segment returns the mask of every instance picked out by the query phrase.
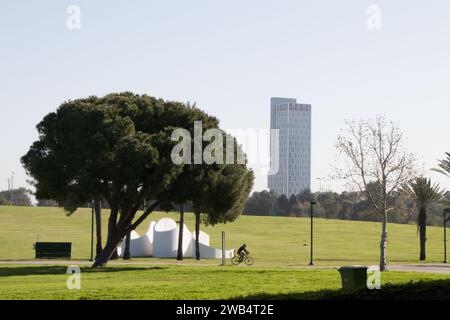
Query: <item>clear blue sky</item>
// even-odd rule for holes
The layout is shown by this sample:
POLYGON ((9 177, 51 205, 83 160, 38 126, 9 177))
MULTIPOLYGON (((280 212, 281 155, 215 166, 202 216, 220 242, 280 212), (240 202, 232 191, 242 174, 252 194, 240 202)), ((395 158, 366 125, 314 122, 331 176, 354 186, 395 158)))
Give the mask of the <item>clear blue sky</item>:
MULTIPOLYGON (((10 1, 0 3, 0 99, 1 103, 0 134, 1 165, 0 170, 0 189, 7 189, 7 179, 11 171, 16 171, 16 186, 26 186, 26 175, 18 160, 37 137, 35 126, 43 116, 54 110, 65 100, 126 90, 182 101, 196 101, 199 106, 220 119, 224 128, 269 128, 269 105, 271 96, 291 97, 313 105, 313 189, 317 190, 318 184, 316 178, 330 174, 335 151, 334 144, 337 134, 347 118, 367 118, 382 114, 397 122, 408 138, 408 149, 418 154, 425 169, 436 166, 438 158, 443 158, 445 151, 450 151, 450 4, 449 0, 417 1, 406 0, 386 1, 345 0, 285 1, 208 1, 204 0, 174 1, 61 1, 10 1), (81 8, 81 30, 70 30, 66 28, 67 7, 73 4, 81 8), (369 30, 366 26, 368 6, 374 4, 381 8, 381 30, 369 30)), ((258 175, 255 190, 266 189, 266 178, 258 175)), ((450 182, 436 174, 430 174, 449 188, 450 182)), ((324 187, 339 189, 339 185, 325 183, 324 187)))

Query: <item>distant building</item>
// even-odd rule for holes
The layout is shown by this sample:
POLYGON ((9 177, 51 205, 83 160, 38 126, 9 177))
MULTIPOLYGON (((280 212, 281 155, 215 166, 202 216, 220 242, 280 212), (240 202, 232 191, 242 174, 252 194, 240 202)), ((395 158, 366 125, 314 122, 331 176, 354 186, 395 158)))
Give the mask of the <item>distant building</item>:
MULTIPOLYGON (((271 129, 279 129, 279 137, 278 152, 279 156, 278 167, 278 172, 268 176, 268 186, 270 190, 289 197, 293 194, 298 194, 311 187, 311 105, 297 103, 296 99, 282 98, 271 98, 271 129)), ((273 156, 273 149, 277 147, 275 141, 271 141, 271 153, 273 156)), ((275 159, 271 159, 271 166, 276 167, 273 163, 275 159)))

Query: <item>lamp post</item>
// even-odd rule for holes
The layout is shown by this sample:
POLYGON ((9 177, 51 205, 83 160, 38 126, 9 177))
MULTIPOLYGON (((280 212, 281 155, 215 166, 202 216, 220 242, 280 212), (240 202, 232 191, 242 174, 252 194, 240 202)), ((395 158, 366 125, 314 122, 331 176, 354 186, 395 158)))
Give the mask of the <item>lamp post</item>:
POLYGON ((444 209, 444 259, 443 263, 446 264, 448 263, 447 256, 447 236, 446 232, 447 216, 450 212, 450 208, 446 208, 448 209, 444 209))
POLYGON ((226 232, 222 231, 222 266, 225 266, 226 264, 225 247, 226 246, 225 241, 225 233, 226 232))
POLYGON ((316 205, 316 203, 315 201, 311 201, 310 203, 311 207, 310 220, 310 237, 311 235, 310 244, 310 261, 309 265, 312 266, 314 265, 314 245, 313 241, 314 239, 313 234, 314 228, 313 230, 314 222, 314 205, 316 205))
POLYGON ((90 260, 91 262, 94 261, 93 253, 94 249, 94 214, 94 201, 92 201, 91 204, 91 255, 90 260))
POLYGON ((10 181, 10 189, 11 187, 10 194, 10 205, 13 206, 14 206, 14 178, 15 172, 12 172, 11 178, 10 181))

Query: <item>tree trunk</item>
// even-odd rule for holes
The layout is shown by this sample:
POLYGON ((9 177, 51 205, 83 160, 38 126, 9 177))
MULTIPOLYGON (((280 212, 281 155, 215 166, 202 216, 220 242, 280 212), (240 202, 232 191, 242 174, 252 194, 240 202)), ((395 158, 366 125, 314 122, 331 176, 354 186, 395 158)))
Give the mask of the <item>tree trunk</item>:
POLYGON ((126 232, 126 228, 124 224, 120 222, 116 224, 117 220, 118 210, 112 208, 109 223, 109 231, 112 234, 108 234, 107 242, 105 246, 102 251, 101 255, 97 258, 92 266, 93 268, 100 267, 104 267, 111 258, 113 254, 117 252, 117 247, 122 240, 127 236, 126 232))
POLYGON ((113 252, 110 258, 108 259, 111 260, 115 260, 119 258, 117 247, 113 252))
POLYGON ((102 251, 102 237, 101 216, 101 201, 95 199, 94 203, 96 231, 96 257, 100 256, 100 255, 102 251))
POLYGON ((101 253, 95 260, 94 264, 92 266, 93 268, 104 267, 107 263, 113 256, 115 253, 117 256, 117 246, 122 240, 125 231, 123 227, 117 224, 118 209, 114 207, 111 210, 111 212, 108 224, 108 235, 106 244, 101 253))
POLYGON ((385 271, 387 262, 386 254, 387 240, 387 213, 386 210, 383 216, 382 229, 382 231, 380 245, 380 271, 385 271))
POLYGON ((130 232, 126 235, 125 242, 125 247, 123 257, 124 260, 129 260, 130 258, 130 252, 131 232, 130 232))
POLYGON ((420 210, 418 220, 419 231, 420 241, 420 261, 422 261, 426 260, 426 239, 427 241, 426 234, 426 228, 427 216, 426 209, 422 207, 420 210))
POLYGON ((118 210, 111 209, 111 212, 109 228, 109 232, 113 232, 110 234, 108 234, 108 238, 105 247, 104 247, 100 256, 96 258, 94 263, 92 266, 93 268, 106 266, 107 262, 110 260, 114 253, 117 253, 117 247, 122 240, 126 237, 126 229, 127 229, 123 223, 116 224, 117 218, 118 210))
POLYGON ((195 234, 196 236, 195 241, 196 259, 196 260, 200 260, 200 247, 199 243, 200 225, 200 212, 196 210, 195 215, 195 234))
POLYGON ((103 267, 110 260, 114 253, 117 253, 117 247, 120 242, 131 232, 132 228, 134 229, 150 215, 160 202, 155 202, 143 215, 132 224, 132 220, 136 212, 131 212, 132 214, 126 215, 122 215, 118 221, 119 208, 112 204, 111 212, 108 224, 108 234, 107 241, 105 247, 99 257, 96 258, 94 263, 92 266, 93 268, 98 267, 103 267))
MULTIPOLYGON (((108 227, 107 244, 112 242, 113 240, 116 236, 117 230, 116 231, 117 228, 116 223, 117 225, 118 210, 119 209, 112 205, 111 210, 110 217, 108 223, 108 227)), ((116 248, 114 248, 112 253, 110 257, 107 258, 110 259, 118 259, 117 245, 116 244, 116 248)))
POLYGON ((184 219, 184 208, 182 203, 180 206, 180 217, 179 226, 178 245, 177 256, 177 260, 183 260, 183 239, 184 219))
POLYGON ((108 240, 106 244, 100 255, 96 258, 94 263, 91 268, 95 268, 104 267, 111 258, 113 254, 113 253, 117 251, 117 247, 121 240, 122 239, 113 238, 108 240))

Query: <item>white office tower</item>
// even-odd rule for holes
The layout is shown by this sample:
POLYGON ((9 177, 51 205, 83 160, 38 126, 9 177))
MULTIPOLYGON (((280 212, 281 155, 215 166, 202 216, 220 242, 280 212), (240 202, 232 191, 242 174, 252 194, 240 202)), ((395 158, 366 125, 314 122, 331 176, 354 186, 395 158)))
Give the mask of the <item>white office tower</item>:
POLYGON ((280 98, 271 98, 271 129, 278 129, 278 144, 275 136, 271 134, 271 170, 268 177, 268 186, 270 190, 289 197, 293 194, 298 194, 307 189, 310 189, 311 181, 311 105, 297 103, 296 99, 280 98))

